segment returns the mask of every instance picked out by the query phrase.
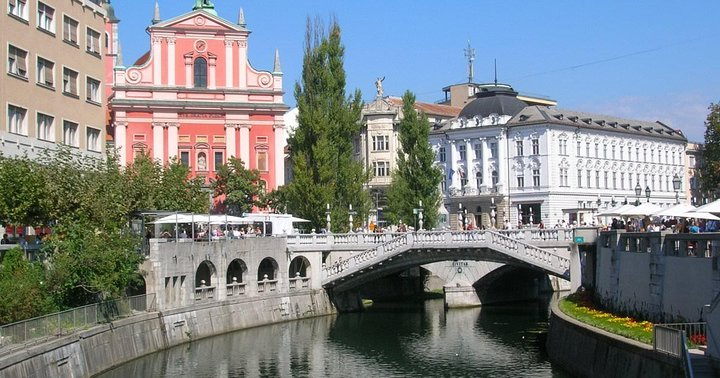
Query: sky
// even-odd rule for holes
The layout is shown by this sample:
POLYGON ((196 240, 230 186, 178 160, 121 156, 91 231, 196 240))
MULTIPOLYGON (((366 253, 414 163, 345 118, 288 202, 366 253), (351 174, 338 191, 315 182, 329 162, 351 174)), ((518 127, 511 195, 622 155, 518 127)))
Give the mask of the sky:
MULTIPOLYGON (((442 87, 468 81, 468 62, 464 52, 469 43, 475 50, 474 83, 493 82, 496 59, 498 82, 509 84, 520 93, 545 96, 556 100, 559 108, 648 121, 660 121, 682 131, 690 141, 703 142, 708 105, 720 101, 720 50, 717 45, 720 30, 717 26, 720 1, 673 1, 667 0, 605 1, 423 0, 369 0, 341 1, 319 0, 265 0, 261 1, 213 0, 219 16, 237 23, 239 8, 243 9, 247 26, 251 31, 248 44, 249 60, 255 69, 272 71, 275 49, 279 49, 286 93, 284 99, 289 106, 295 106, 294 87, 301 74, 306 20, 319 18, 327 25, 333 16, 342 28, 348 95, 358 88, 367 102, 375 97, 375 80, 382 76, 385 95, 400 96, 408 89, 417 95, 417 101, 434 102, 443 99, 442 87)), ((114 0, 112 4, 120 21, 119 30, 125 66, 129 66, 150 48, 149 38, 145 31, 153 16, 155 0, 114 0)), ((158 0, 162 21, 191 11, 196 0, 158 0)))

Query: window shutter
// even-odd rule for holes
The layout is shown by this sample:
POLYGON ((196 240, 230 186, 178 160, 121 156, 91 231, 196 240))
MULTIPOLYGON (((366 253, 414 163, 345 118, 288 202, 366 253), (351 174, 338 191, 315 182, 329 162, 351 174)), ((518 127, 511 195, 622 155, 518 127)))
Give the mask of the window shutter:
POLYGON ((27 66, 26 65, 25 55, 23 51, 16 50, 17 64, 18 69, 21 70, 25 71, 27 66))
POLYGON ((77 26, 75 25, 71 22, 69 26, 70 34, 70 41, 77 43, 78 38, 77 37, 77 26))
POLYGON ((86 33, 86 50, 88 51, 92 51, 92 37, 89 30, 86 33))
POLYGON ((92 42, 93 51, 97 53, 100 53, 99 36, 97 35, 93 35, 92 42))
POLYGON ((44 71, 45 83, 48 85, 52 85, 54 84, 53 75, 53 70, 51 65, 47 64, 46 63, 44 71))
POLYGON ((69 75, 69 84, 70 90, 69 92, 73 94, 77 94, 77 78, 72 75, 69 75))

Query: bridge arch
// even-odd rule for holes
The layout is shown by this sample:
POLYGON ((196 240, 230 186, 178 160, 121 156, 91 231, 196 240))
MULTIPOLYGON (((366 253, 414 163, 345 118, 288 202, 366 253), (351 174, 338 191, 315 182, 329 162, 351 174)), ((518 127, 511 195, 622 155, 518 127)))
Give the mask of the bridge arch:
POLYGON ((226 284, 239 283, 244 283, 248 273, 248 269, 246 263, 241 259, 237 258, 232 261, 228 266, 226 277, 226 284))
POLYGON ((276 280, 278 275, 279 266, 276 260, 270 257, 265 257, 260 263, 258 267, 258 281, 266 280, 276 280))
POLYGON ((289 266, 289 278, 302 277, 311 277, 311 265, 309 261, 306 257, 302 256, 296 256, 291 262, 289 266))
POLYGON ((195 278, 195 287, 198 288, 205 286, 212 286, 216 283, 217 279, 217 273, 216 269, 214 265, 211 261, 206 260, 200 263, 196 271, 195 278))

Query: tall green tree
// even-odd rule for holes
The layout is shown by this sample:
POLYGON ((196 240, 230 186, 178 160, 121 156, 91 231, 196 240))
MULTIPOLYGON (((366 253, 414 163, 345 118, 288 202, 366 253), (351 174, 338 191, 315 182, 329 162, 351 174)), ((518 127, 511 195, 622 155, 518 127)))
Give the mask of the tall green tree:
POLYGON ((709 111, 705 124, 706 128, 705 135, 705 142, 703 155, 704 163, 700 169, 700 174, 701 186, 704 192, 717 193, 720 189, 720 104, 714 103, 709 106, 709 111))
POLYGON ((345 96, 346 78, 344 67, 344 47, 341 42, 341 28, 334 19, 326 33, 319 19, 314 24, 309 19, 307 24, 301 83, 295 84, 295 95, 299 111, 297 128, 289 140, 290 156, 292 162, 293 180, 287 187, 288 211, 311 221, 315 228, 325 227, 326 204, 330 204, 333 231, 347 230, 349 204, 361 213, 355 217, 356 221, 362 219, 369 206, 369 196, 364 190, 368 177, 361 163, 353 159, 354 139, 360 132, 359 120, 362 104, 360 91, 356 89, 352 96, 345 96))
POLYGON ((438 210, 440 199, 439 187, 442 177, 440 169, 434 166, 434 154, 429 144, 428 138, 430 129, 427 117, 422 113, 418 113, 415 109, 415 96, 410 91, 406 91, 403 97, 402 119, 399 125, 398 137, 400 144, 397 154, 396 163, 396 168, 392 173, 392 182, 387 192, 388 202, 388 219, 396 224, 401 220, 408 224, 414 224, 417 216, 413 210, 419 207, 422 200, 424 221, 423 228, 430 229, 436 225, 438 220, 438 210))
POLYGON ((38 316, 51 312, 56 309, 45 283, 45 268, 43 264, 38 262, 31 262, 26 259, 23 252, 20 248, 15 248, 5 252, 4 256, 0 262, 0 290, 3 294, 3 298, 0 302, 0 325, 38 316))
POLYGON ((239 158, 231 157, 226 164, 224 164, 217 170, 216 177, 212 184, 216 196, 224 196, 223 202, 229 215, 241 215, 246 212, 251 212, 254 206, 265 207, 263 200, 264 196, 265 188, 258 170, 254 169, 250 170, 245 168, 243 161, 239 158))

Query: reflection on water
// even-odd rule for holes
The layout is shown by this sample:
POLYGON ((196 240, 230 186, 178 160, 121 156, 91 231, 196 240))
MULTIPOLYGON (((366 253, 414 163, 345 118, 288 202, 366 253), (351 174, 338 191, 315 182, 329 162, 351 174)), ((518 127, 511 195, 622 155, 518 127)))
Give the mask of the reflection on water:
POLYGON ((541 331, 546 330, 548 315, 546 302, 496 307, 444 310, 442 300, 433 300, 418 304, 382 304, 362 313, 323 317, 255 328, 197 341, 139 359, 101 375, 101 377, 166 377, 189 376, 195 377, 292 376, 300 377, 371 376, 470 376, 563 377, 561 373, 551 366, 542 350, 543 339, 541 331))

